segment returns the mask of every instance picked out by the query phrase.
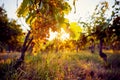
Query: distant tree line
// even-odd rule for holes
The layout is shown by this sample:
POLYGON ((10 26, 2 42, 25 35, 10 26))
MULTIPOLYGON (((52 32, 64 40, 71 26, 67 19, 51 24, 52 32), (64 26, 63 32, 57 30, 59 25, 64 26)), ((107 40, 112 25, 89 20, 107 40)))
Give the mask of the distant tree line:
POLYGON ((6 51, 10 51, 8 52, 16 50, 18 51, 22 48, 21 47, 23 40, 23 33, 20 25, 18 24, 17 24, 16 20, 12 20, 14 19, 10 20, 7 16, 6 12, 1 6, 0 9, 0 52, 6 51))

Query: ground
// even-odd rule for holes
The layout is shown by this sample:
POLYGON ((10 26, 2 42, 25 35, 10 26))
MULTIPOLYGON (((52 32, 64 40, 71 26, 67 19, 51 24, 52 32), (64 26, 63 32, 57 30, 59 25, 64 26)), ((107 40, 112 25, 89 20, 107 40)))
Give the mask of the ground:
MULTIPOLYGON (((2 79, 22 80, 24 79, 25 80, 120 80, 120 71, 119 66, 120 68, 120 54, 117 54, 110 51, 103 51, 107 54, 108 58, 108 62, 106 63, 100 58, 97 52, 97 51, 93 54, 91 54, 89 50, 85 50, 81 51, 77 52, 79 53, 74 52, 70 52, 66 51, 67 52, 49 53, 41 53, 35 56, 28 55, 25 57, 25 61, 17 70, 13 70, 13 69, 9 67, 12 66, 14 63, 13 58, 18 56, 15 55, 20 53, 16 53, 14 56, 12 55, 11 55, 12 57, 8 59, 10 59, 11 60, 4 62, 0 64, 2 65, 0 68, 1 72, 5 73, 3 78, 3 76, 2 75, 2 79), (8 65, 6 68, 5 64, 7 65, 6 63, 10 64, 10 63, 12 59, 12 65, 8 65), (13 72, 12 74, 9 72, 13 72), (8 68, 7 70, 5 69, 8 68), (4 72, 3 70, 4 68, 4 72), (8 77, 5 77, 6 76, 8 77)), ((9 53, 12 54, 14 53, 9 53)), ((3 58, 3 55, 2 56, 3 58)), ((5 58, 5 55, 4 56, 5 58)))

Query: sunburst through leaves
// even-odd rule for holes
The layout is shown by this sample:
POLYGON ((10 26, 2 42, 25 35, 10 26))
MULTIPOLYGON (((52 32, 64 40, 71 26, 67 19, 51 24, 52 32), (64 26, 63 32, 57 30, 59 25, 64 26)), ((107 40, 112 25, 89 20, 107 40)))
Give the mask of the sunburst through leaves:
POLYGON ((55 31, 54 33, 50 28, 49 31, 49 36, 50 34, 49 38, 46 38, 50 41, 56 39, 58 39, 62 41, 66 40, 70 38, 70 34, 66 32, 62 27, 60 31, 60 32, 55 31))

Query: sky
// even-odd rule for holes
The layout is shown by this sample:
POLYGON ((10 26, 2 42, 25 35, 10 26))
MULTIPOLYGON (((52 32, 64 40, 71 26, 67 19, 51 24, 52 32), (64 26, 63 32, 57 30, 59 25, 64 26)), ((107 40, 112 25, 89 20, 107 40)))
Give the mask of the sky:
MULTIPOLYGON (((17 0, 0 0, 0 7, 4 2, 4 8, 7 12, 8 17, 11 18, 17 19, 16 12, 17 8, 18 8, 17 4, 17 0)), ((19 6, 22 0, 18 0, 19 6)))
MULTIPOLYGON (((88 19, 86 18, 90 16, 90 14, 92 14, 94 10, 96 5, 100 2, 105 1, 106 0, 77 0, 76 1, 76 13, 74 13, 73 0, 66 0, 68 1, 72 8, 72 10, 68 15, 64 16, 70 20, 70 22, 77 22, 81 17, 83 20, 88 19)), ((25 28, 29 29, 25 23, 23 19, 21 19, 17 18, 16 13, 17 8, 18 8, 22 1, 23 0, 0 0, 0 7, 4 2, 4 8, 7 12, 9 18, 12 19, 17 19, 18 21, 18 23, 22 24, 22 28, 27 29, 25 28)), ((108 1, 110 5, 113 5, 114 1, 115 0, 107 0, 106 1, 108 1)))
MULTIPOLYGON (((110 6, 114 4, 114 0, 76 0, 76 13, 74 13, 74 9, 72 1, 74 0, 69 1, 71 0, 68 1, 72 8, 73 8, 71 12, 70 11, 69 15, 65 16, 70 19, 69 20, 72 22, 76 21, 77 23, 80 18, 84 21, 87 19, 88 19, 89 16, 92 15, 93 12, 96 6, 97 5, 101 2, 106 1, 108 2, 110 7, 112 7, 110 6)), ((108 13, 109 17, 111 15, 110 12, 112 10, 109 9, 108 13)))
POLYGON ((17 9, 20 5, 23 0, 0 0, 0 7, 4 2, 4 8, 7 12, 8 18, 10 19, 14 19, 18 21, 18 24, 21 24, 22 29, 26 32, 29 28, 27 24, 26 24, 24 19, 22 18, 18 18, 16 12, 17 9))

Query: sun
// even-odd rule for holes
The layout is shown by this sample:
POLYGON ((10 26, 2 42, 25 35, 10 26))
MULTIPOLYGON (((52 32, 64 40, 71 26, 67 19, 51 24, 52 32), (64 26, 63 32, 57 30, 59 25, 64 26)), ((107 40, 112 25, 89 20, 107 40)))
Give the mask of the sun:
POLYGON ((55 39, 58 39, 62 41, 66 40, 70 38, 70 34, 66 32, 65 31, 62 27, 60 32, 55 31, 54 33, 50 28, 49 31, 49 36, 50 34, 49 38, 46 39, 50 41, 51 41, 55 39))
POLYGON ((69 39, 70 36, 68 32, 67 34, 63 28, 61 28, 60 36, 60 40, 64 40, 62 41, 69 39))
POLYGON ((51 41, 57 37, 58 33, 59 32, 54 31, 56 32, 53 32, 50 27, 49 32, 49 36, 50 34, 49 38, 46 38, 50 41, 51 41))

